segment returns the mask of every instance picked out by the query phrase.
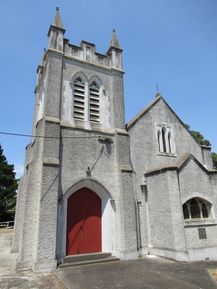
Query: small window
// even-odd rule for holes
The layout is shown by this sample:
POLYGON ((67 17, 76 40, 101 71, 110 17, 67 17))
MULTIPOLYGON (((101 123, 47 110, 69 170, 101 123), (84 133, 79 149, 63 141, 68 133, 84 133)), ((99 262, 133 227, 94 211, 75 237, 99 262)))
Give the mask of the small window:
POLYGON ((183 206, 183 215, 185 220, 201 219, 205 219, 210 217, 211 204, 208 202, 200 198, 193 198, 184 203, 183 206))
POLYGON ((168 135, 168 141, 169 153, 172 153, 171 146, 171 132, 169 132, 168 135))
POLYGON ((84 120, 84 116, 85 98, 85 86, 84 81, 80 78, 82 77, 78 77, 74 82, 73 87, 74 105, 74 118, 77 119, 84 120))
POLYGON ((160 153, 161 151, 160 141, 161 139, 161 132, 159 129, 157 133, 158 141, 158 147, 160 153))
POLYGON ((89 91, 89 117, 90 121, 95 122, 99 122, 100 118, 99 111, 99 106, 100 88, 98 84, 94 81, 90 84, 89 91))
POLYGON ((199 218, 201 217, 199 203, 197 199, 192 199, 190 203, 190 208, 191 218, 199 218))
POLYGON ((163 148, 163 152, 166 153, 167 152, 166 141, 166 135, 165 137, 166 133, 166 129, 164 126, 162 129, 162 136, 163 148))

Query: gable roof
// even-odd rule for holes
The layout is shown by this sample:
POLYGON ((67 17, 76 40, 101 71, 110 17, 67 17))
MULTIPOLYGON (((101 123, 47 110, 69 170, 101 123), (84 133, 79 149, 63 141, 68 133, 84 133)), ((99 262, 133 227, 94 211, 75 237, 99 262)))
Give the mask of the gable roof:
POLYGON ((184 123, 174 111, 169 105, 163 97, 158 93, 157 92, 156 98, 146 107, 140 112, 130 121, 126 124, 126 130, 129 131, 139 120, 161 100, 171 112, 177 119, 184 128, 189 134, 194 141, 201 147, 202 146, 192 135, 190 131, 186 126, 184 123))
POLYGON ((207 174, 216 173, 217 175, 217 170, 209 170, 202 164, 190 153, 186 153, 178 159, 174 164, 171 164, 159 167, 149 171, 145 173, 145 175, 146 177, 166 171, 171 170, 175 170, 180 171, 192 160, 207 174))
POLYGON ((132 119, 126 124, 126 129, 128 130, 137 123, 137 121, 141 119, 160 99, 164 100, 162 96, 160 95, 158 95, 150 104, 141 111, 132 119))

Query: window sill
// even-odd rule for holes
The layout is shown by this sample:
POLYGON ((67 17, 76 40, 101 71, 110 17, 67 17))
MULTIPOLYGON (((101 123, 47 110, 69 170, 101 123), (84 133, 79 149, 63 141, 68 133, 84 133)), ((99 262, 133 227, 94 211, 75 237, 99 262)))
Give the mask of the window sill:
POLYGON ((160 156, 171 157, 175 157, 176 159, 177 155, 176 154, 170 153, 159 153, 156 155, 160 156))
POLYGON ((185 229, 187 227, 192 227, 207 226, 212 226, 217 225, 216 221, 212 219, 208 219, 210 218, 206 219, 200 219, 188 220, 184 220, 184 225, 185 229))

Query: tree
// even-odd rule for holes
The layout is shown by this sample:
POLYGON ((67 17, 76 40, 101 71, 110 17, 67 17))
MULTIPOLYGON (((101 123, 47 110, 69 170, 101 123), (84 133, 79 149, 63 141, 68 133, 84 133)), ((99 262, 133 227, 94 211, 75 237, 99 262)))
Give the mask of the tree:
POLYGON ((216 168, 217 170, 217 153, 213 152, 212 152, 211 156, 212 155, 213 164, 214 168, 216 168))
POLYGON ((5 156, 4 156, 2 147, 0 144, 0 221, 6 221, 8 217, 9 218, 11 218, 14 214, 10 211, 15 211, 16 199, 16 197, 17 181, 15 177, 14 166, 8 164, 5 156))
POLYGON ((190 131, 192 135, 196 140, 196 141, 202 145, 211 146, 211 142, 210 144, 209 140, 205 139, 203 135, 199 132, 197 131, 191 130, 189 125, 187 124, 185 124, 185 127, 190 131))
MULTIPOLYGON (((211 144, 209 140, 205 139, 203 135, 199 132, 197 131, 191 130, 189 125, 187 124, 185 124, 185 127, 189 130, 191 134, 199 144, 209 146, 211 146, 211 144)), ((213 167, 216 168, 217 168, 217 154, 214 152, 212 152, 211 155, 213 162, 213 167)))

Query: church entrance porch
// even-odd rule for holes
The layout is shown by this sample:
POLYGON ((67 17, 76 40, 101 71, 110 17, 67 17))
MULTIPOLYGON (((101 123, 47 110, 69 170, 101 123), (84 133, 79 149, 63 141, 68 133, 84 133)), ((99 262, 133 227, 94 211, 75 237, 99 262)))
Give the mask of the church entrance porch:
POLYGON ((66 255, 70 255, 91 253, 100 252, 102 251, 102 239, 101 204, 101 198, 95 193, 91 190, 87 188, 82 188, 71 195, 68 200, 67 213, 67 236, 66 251, 66 255))

